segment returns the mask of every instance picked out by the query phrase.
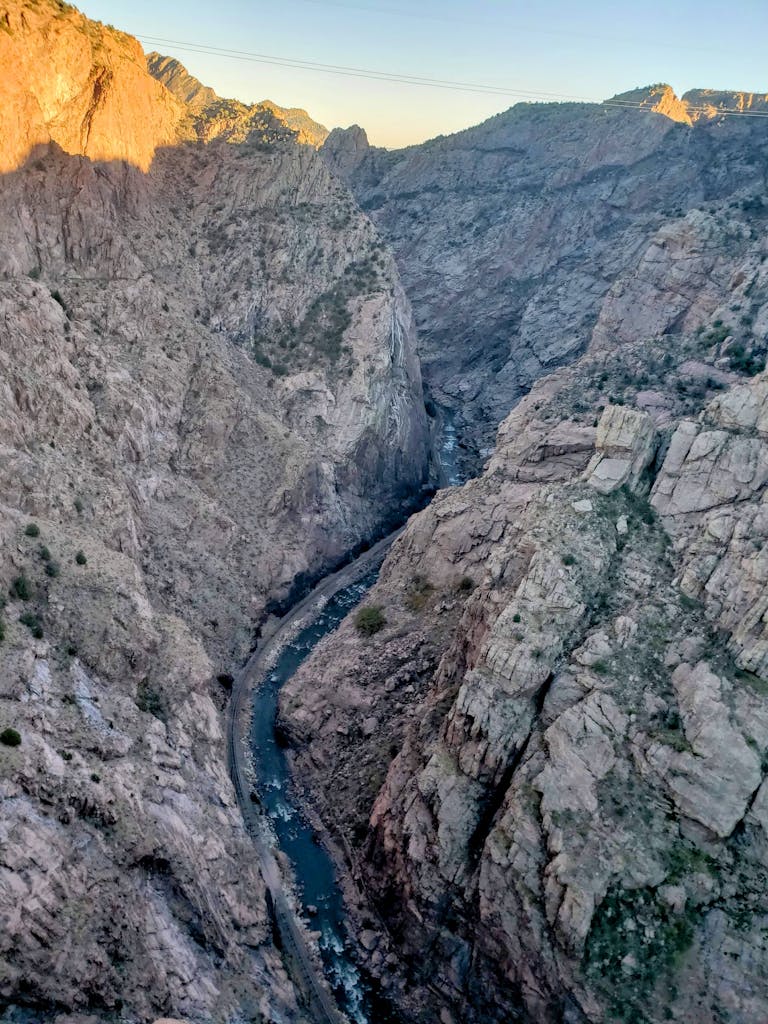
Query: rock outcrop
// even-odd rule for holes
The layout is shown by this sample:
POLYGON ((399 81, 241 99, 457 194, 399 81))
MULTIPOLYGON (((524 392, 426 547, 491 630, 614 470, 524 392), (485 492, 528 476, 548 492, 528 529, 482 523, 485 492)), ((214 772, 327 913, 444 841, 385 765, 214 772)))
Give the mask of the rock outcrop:
POLYGON ((151 75, 160 82, 178 99, 183 103, 192 116, 196 137, 208 141, 213 137, 225 138, 229 141, 241 141, 255 130, 266 130, 274 120, 293 133, 297 142, 315 147, 321 146, 329 134, 326 128, 313 120, 306 111, 298 108, 284 108, 268 100, 250 105, 231 99, 223 99, 189 73, 185 67, 174 58, 153 52, 147 55, 147 67, 151 75))
POLYGON ((361 635, 350 617, 302 668, 283 693, 282 714, 303 777, 349 845, 349 855, 380 918, 377 969, 413 1020, 592 1022, 619 1019, 752 1022, 768 1013, 764 889, 768 858, 764 809, 768 755, 768 710, 765 576, 768 378, 762 369, 768 300, 764 208, 747 194, 664 224, 637 256, 643 275, 628 269, 605 293, 586 354, 538 381, 500 427, 495 450, 478 480, 440 492, 395 544, 368 599, 387 622, 372 638, 361 635))
MULTIPOLYGON (((687 211, 698 211, 703 220, 725 197, 760 205, 764 192, 762 154, 765 120, 753 117, 718 117, 718 110, 758 109, 763 100, 755 96, 691 94, 679 100, 668 86, 656 86, 616 97, 607 104, 521 104, 463 132, 398 151, 371 148, 360 128, 333 131, 321 150, 331 167, 346 181, 394 249, 407 292, 415 308, 425 382, 438 403, 453 408, 460 438, 470 453, 464 470, 476 472, 508 410, 543 374, 579 358, 591 340, 606 299, 617 282, 636 276, 650 294, 659 266, 666 263, 664 229, 674 238, 687 211), (651 238, 657 238, 657 250, 648 250, 651 238)), ((662 312, 672 321, 687 300, 662 287, 661 308, 648 309, 645 300, 624 311, 624 330, 657 330, 646 318, 662 312)), ((688 287, 707 291, 706 267, 701 282, 681 268, 688 287)), ((717 263, 721 254, 711 248, 708 258, 717 263)))
POLYGON ((0 86, 0 174, 15 170, 23 164, 38 145, 55 142, 68 154, 83 154, 96 161, 126 160, 146 171, 158 147, 176 142, 186 115, 185 108, 170 93, 146 73, 145 58, 137 39, 87 19, 67 3, 44 0, 4 0, 0 12, 0 65, 4 69, 0 86))

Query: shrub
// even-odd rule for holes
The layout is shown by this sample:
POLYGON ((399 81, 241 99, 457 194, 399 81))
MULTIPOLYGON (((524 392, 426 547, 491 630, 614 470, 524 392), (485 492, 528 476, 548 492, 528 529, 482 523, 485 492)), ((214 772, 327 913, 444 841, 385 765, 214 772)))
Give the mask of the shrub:
POLYGON ((521 621, 521 616, 518 612, 513 615, 513 622, 518 623, 522 622, 521 621))
POLYGON ((79 497, 75 497, 73 504, 75 509, 79 515, 82 514, 84 507, 83 500, 79 497))
POLYGON ((58 563, 54 561, 48 561, 45 566, 45 571, 48 576, 52 578, 58 577, 60 573, 60 567, 58 563))
POLYGON ((137 694, 135 702, 139 710, 152 715, 162 721, 165 721, 165 713, 162 701, 159 693, 153 688, 148 679, 144 679, 137 685, 137 694))
POLYGON ((371 636, 383 629, 386 624, 386 618, 383 613, 381 606, 375 605, 371 605, 359 609, 355 617, 355 624, 356 628, 361 635, 367 636, 371 636))
POLYGON ((35 638, 40 639, 43 637, 43 630, 42 625, 37 615, 31 612, 25 612, 19 617, 19 621, 24 625, 28 627, 30 631, 35 638))
POLYGON ((48 547, 42 544, 39 549, 39 555, 42 561, 47 562, 51 560, 51 553, 48 547))
POLYGON ((19 746, 21 743, 21 734, 15 729, 8 727, 3 730, 0 734, 0 742, 6 746, 15 747, 19 746))
POLYGON ((101 779, 100 775, 97 773, 91 773, 91 777, 90 775, 91 780, 95 783, 100 783, 101 779))
POLYGON ((31 590, 29 582, 23 574, 18 576, 12 581, 11 590, 11 594, 20 600, 26 601, 30 600, 31 594, 31 590))
POLYGON ((571 566, 575 564, 576 560, 575 556, 571 553, 565 553, 562 557, 562 563, 566 566, 571 566))
POLYGON ((75 556, 75 562, 79 565, 83 566, 83 565, 87 564, 87 559, 85 553, 80 549, 75 556))
POLYGON ((464 575, 460 580, 456 589, 461 593, 468 593, 474 590, 476 585, 474 580, 469 576, 464 575))
POLYGON ((40 530, 38 524, 31 522, 27 524, 24 532, 26 536, 33 537, 38 537, 40 534, 40 530))
POLYGON ((406 607, 413 612, 417 612, 423 609, 434 589, 429 580, 421 574, 417 574, 412 577, 409 586, 409 590, 405 600, 406 607))
POLYGON ((4 641, 6 635, 5 630, 5 626, 4 622, 0 619, 0 643, 4 641))

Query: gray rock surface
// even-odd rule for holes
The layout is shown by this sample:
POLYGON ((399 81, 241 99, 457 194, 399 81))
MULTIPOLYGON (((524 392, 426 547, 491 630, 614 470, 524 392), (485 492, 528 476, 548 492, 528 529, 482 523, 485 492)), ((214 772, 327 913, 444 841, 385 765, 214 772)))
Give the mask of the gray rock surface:
MULTIPOLYGON (((478 452, 492 445, 495 431, 513 405, 542 374, 579 357, 595 333, 605 332, 606 344, 672 329, 691 306, 707 304, 719 266, 729 265, 728 251, 705 244, 698 253, 679 228, 687 210, 709 224, 709 209, 726 197, 763 196, 761 152, 764 122, 759 118, 717 118, 716 108, 759 109, 764 99, 742 94, 677 98, 667 85, 614 98, 615 106, 580 104, 520 104, 466 131, 394 152, 370 147, 360 127, 332 131, 321 151, 332 168, 346 181, 394 249, 407 291, 416 311, 425 380, 437 401, 455 409, 461 438, 476 455, 468 464, 475 471, 478 452), (677 252, 685 262, 669 264, 677 252)), ((702 230, 695 220, 686 218, 689 233, 702 230)))
POLYGON ((305 1019, 272 941, 262 885, 227 776, 223 723, 227 676, 239 666, 267 609, 381 529, 418 493, 427 470, 428 439, 411 315, 394 267, 374 228, 311 147, 256 132, 239 145, 190 141, 188 112, 147 73, 139 43, 55 3, 11 3, 0 36, 2 63, 0 225, 0 730, 17 730, 20 746, 0 745, 0 1004, 103 1020, 148 1021, 167 1014, 203 1021, 305 1019))
POLYGON ((752 1022, 768 1013, 764 904, 768 679, 765 628, 765 372, 756 373, 768 307, 763 214, 740 202, 691 213, 664 227, 648 243, 655 283, 629 269, 604 295, 589 348, 580 358, 539 380, 499 427, 496 446, 480 478, 440 493, 394 545, 368 602, 381 606, 388 625, 371 639, 360 637, 351 620, 317 650, 285 690, 282 713, 310 789, 331 806, 328 819, 344 834, 383 921, 381 933, 401 962, 388 962, 383 974, 413 1021, 448 1015, 460 1021, 602 1022, 613 1019, 752 1022), (371 749, 357 728, 371 713, 389 724, 393 746, 371 749), (365 695, 365 710, 332 695, 347 672, 365 695), (331 702, 338 732, 324 733, 313 711, 331 702), (390 685, 394 652, 398 652, 397 678, 419 678, 411 693, 390 685), (433 951, 422 972, 413 969, 424 947, 433 951), (420 653, 410 664, 402 658, 411 643, 420 653))

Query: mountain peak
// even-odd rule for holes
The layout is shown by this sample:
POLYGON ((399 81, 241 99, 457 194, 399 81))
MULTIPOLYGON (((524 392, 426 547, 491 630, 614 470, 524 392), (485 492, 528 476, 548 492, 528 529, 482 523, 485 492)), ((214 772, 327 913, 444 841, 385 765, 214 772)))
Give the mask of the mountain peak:
POLYGON ((201 138, 226 137, 235 141, 266 115, 280 123, 295 134, 296 141, 318 148, 328 136, 328 130, 310 117, 306 110, 298 108, 285 108, 268 99, 251 105, 235 99, 224 99, 189 73, 178 59, 156 52, 147 55, 147 68, 150 74, 187 107, 194 120, 197 133, 201 138))
POLYGON ((677 96, 673 88, 668 83, 657 83, 618 94, 606 102, 611 105, 637 107, 665 116, 671 120, 690 125, 692 121, 686 103, 677 96))

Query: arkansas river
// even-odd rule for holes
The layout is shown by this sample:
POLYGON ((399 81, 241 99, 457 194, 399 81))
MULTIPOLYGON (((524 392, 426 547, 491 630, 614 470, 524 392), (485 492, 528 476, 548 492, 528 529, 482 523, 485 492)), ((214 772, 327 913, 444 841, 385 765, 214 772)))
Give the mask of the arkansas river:
MULTIPOLYGON (((361 602, 376 579, 387 550, 402 530, 398 530, 342 569, 326 577, 266 633, 234 685, 228 713, 228 755, 230 772, 243 816, 254 842, 268 894, 273 923, 286 965, 313 1019, 321 1024, 336 1024, 345 1019, 356 1024, 394 1024, 399 1018, 359 966, 346 924, 347 914, 332 859, 300 808, 292 783, 290 765, 275 728, 280 690, 324 636, 336 629, 345 616, 361 602), (278 848, 290 862, 295 899, 290 899, 275 855, 278 848), (308 931, 319 933, 318 945, 324 976, 318 971, 308 931)), ((442 427, 441 460, 443 485, 460 484, 457 462, 458 439, 452 416, 447 415, 442 427)))

